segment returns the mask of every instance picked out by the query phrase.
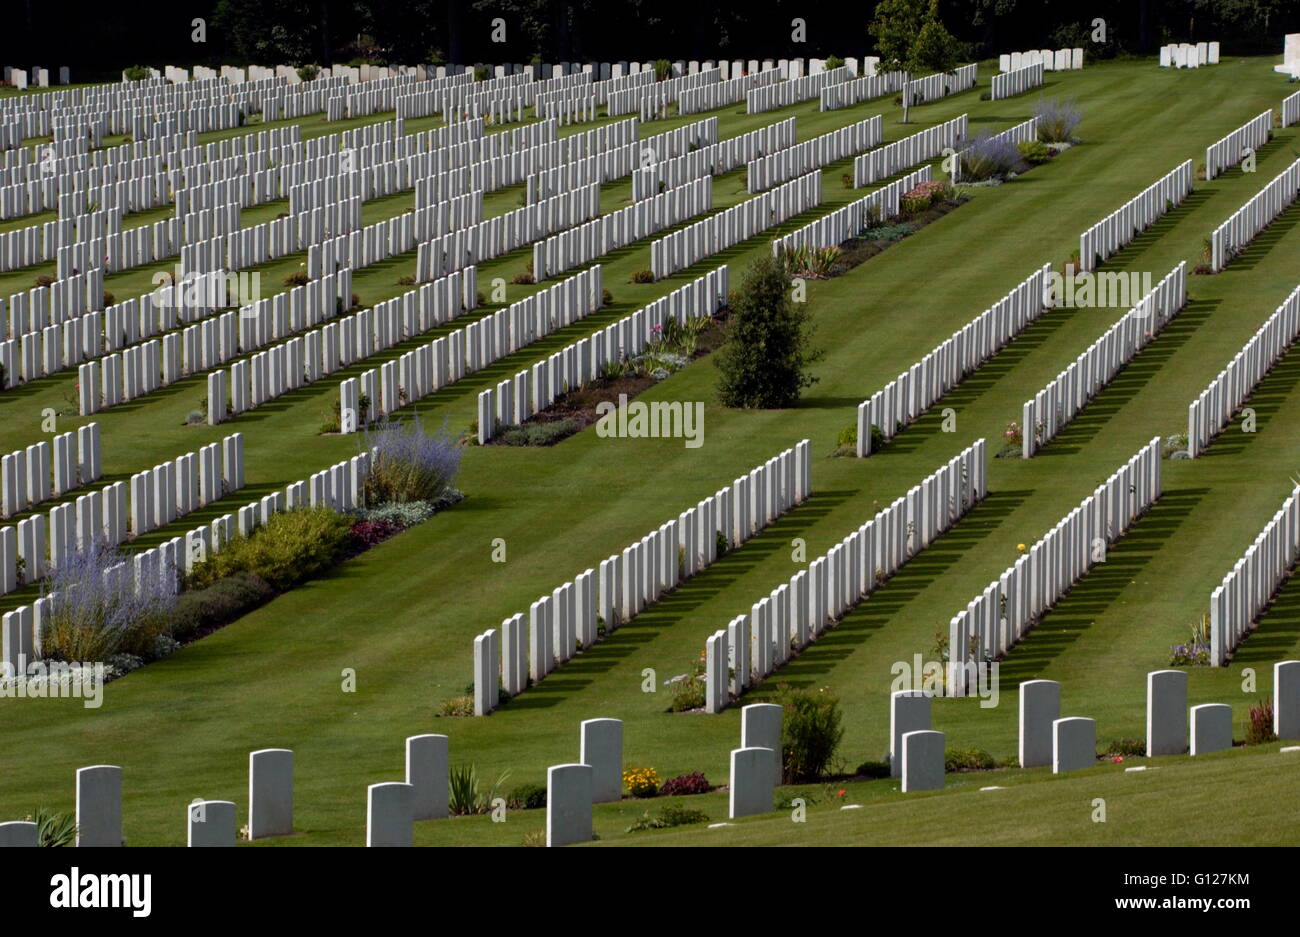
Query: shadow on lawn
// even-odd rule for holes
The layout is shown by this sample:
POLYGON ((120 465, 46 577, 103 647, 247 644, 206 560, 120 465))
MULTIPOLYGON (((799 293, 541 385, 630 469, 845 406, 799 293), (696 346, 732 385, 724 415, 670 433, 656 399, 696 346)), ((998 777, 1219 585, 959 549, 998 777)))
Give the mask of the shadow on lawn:
POLYGON ((1240 417, 1236 416, 1210 444, 1201 457, 1214 457, 1241 454, 1270 423, 1300 383, 1300 354, 1293 351, 1284 356, 1266 376, 1242 405, 1254 409, 1256 418, 1256 431, 1252 433, 1242 432, 1240 417))
MULTIPOLYGON (((617 630, 556 670, 508 704, 511 709, 530 709, 550 707, 560 702, 569 694, 585 687, 597 676, 608 672, 628 657, 657 639, 662 631, 673 626, 777 553, 788 550, 791 538, 804 534, 814 525, 854 495, 852 490, 814 492, 806 502, 772 524, 741 547, 720 558, 710 567, 684 583, 617 630)), ((691 660, 682 660, 682 668, 689 667, 691 660)), ((725 627, 726 621, 719 621, 717 627, 725 627)))
MULTIPOLYGON (((1189 514, 1209 492, 1209 487, 1167 490, 1150 510, 1119 540, 1108 548, 1105 562, 1093 567, 1039 622, 1001 662, 1000 678, 1005 686, 1014 686, 1020 681, 1037 678, 1052 659, 1065 651, 1102 616, 1106 614, 1125 589, 1133 584, 1139 572, 1153 560, 1183 524, 1189 514)), ((1175 623, 1168 623, 1171 646, 1182 633, 1175 623)))
POLYGON ((1210 317, 1219 300, 1191 300, 1183 311, 1176 317, 1109 382, 1045 447, 1040 450, 1037 457, 1070 455, 1078 453, 1084 445, 1093 440, 1110 419, 1150 383, 1165 362, 1173 356, 1210 317))
POLYGON ((951 529, 914 557, 880 588, 847 613, 843 619, 761 685, 744 696, 745 703, 757 701, 781 684, 807 688, 817 685, 823 677, 857 650, 871 636, 899 618, 909 604, 958 562, 961 557, 976 548, 1001 526, 1006 517, 1033 493, 1029 489, 992 492, 951 529))
POLYGON ((1232 659, 1233 666, 1251 664, 1271 670, 1272 665, 1279 660, 1294 658, 1300 645, 1300 576, 1293 575, 1283 586, 1273 603, 1266 611, 1258 626, 1242 643, 1232 659))

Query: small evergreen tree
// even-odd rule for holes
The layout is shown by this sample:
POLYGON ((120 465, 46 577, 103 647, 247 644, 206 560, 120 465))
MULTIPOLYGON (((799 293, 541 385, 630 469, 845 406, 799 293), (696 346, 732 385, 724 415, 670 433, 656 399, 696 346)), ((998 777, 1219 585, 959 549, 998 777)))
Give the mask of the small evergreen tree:
POLYGON ((784 261, 764 256, 750 266, 731 304, 731 314, 724 343, 715 359, 721 374, 718 389, 720 398, 725 406, 747 408, 785 408, 796 404, 802 390, 817 380, 807 373, 808 366, 821 358, 821 351, 811 348, 812 327, 805 303, 793 303, 790 296, 790 275, 784 261))

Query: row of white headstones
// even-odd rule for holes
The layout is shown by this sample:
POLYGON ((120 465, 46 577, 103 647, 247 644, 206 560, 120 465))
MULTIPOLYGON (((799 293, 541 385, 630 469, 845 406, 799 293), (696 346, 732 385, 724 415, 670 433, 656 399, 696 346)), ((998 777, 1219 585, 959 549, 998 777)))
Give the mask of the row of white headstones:
MULTIPOLYGON (((579 762, 551 766, 547 771, 546 844, 553 847, 592 841, 594 804, 620 801, 623 790, 624 725, 620 719, 602 718, 581 722, 579 762)), ((413 846, 415 822, 446 818, 450 815, 449 738, 427 733, 405 739, 405 781, 374 783, 367 788, 366 846, 413 846)), ((1195 758, 1233 747, 1232 706, 1218 702, 1188 707, 1188 672, 1166 669, 1147 674, 1145 755, 1150 758, 1188 753, 1195 758)), ((1019 766, 1023 769, 1050 765, 1055 775, 1097 766, 1095 719, 1061 716, 1061 684, 1053 680, 1032 680, 1019 684, 1019 766)), ((728 818, 735 819, 774 812, 774 793, 783 780, 783 708, 760 702, 742 707, 740 747, 729 753, 728 818)), ((931 729, 931 696, 919 691, 897 691, 891 695, 889 766, 903 793, 938 790, 945 786, 945 734, 931 729)), ((292 835, 294 827, 294 752, 288 749, 261 749, 249 755, 248 836, 250 840, 292 835)), ((122 767, 99 765, 76 771, 77 846, 123 846, 122 767)), ((198 800, 185 806, 188 847, 233 847, 237 841, 237 805, 232 801, 198 800)), ((1300 739, 1300 660, 1273 664, 1273 730, 1280 741, 1300 739)), ((38 846, 38 825, 30 821, 0 822, 0 847, 38 846)), ((1300 746, 1286 746, 1283 753, 1300 750, 1300 746)))

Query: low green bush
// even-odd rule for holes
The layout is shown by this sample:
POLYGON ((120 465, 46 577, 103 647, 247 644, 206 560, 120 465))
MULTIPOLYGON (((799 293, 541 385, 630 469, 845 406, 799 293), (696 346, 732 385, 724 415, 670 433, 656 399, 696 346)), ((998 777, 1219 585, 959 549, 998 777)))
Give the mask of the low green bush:
POLYGON ((782 733, 783 773, 786 783, 802 783, 819 780, 826 774, 844 733, 838 699, 822 690, 816 692, 794 688, 782 684, 774 701, 783 707, 782 733))
POLYGON ((187 579, 189 588, 200 589, 240 572, 250 573, 260 578, 277 591, 283 591, 317 575, 343 558, 352 543, 351 531, 352 519, 323 506, 312 508, 305 507, 275 514, 247 537, 235 538, 204 562, 194 567, 187 579))
POLYGON ((513 809, 540 809, 546 807, 547 797, 547 791, 546 787, 534 784, 523 784, 512 790, 507 799, 508 805, 513 809))
POLYGON ((234 620, 275 595, 275 590, 261 577, 246 571, 239 571, 227 577, 215 581, 203 588, 185 590, 178 597, 171 623, 171 637, 183 642, 193 639, 203 631, 215 628, 234 620))
POLYGON ((1109 756, 1132 757, 1142 757, 1146 755, 1145 744, 1141 739, 1125 738, 1111 740, 1105 750, 1105 754, 1109 756))
POLYGON ((673 805, 665 805, 653 816, 648 812, 627 828, 626 833, 655 829, 660 829, 706 822, 710 819, 708 815, 699 810, 673 805))
POLYGON ((1044 143, 1037 140, 1020 142, 1017 147, 1023 159, 1030 165, 1039 165, 1048 161, 1053 158, 1054 154, 1044 143))
POLYGON ((971 748, 954 748, 945 750, 945 773, 954 773, 964 771, 989 770, 996 767, 996 762, 990 754, 983 750, 971 748))
POLYGON ((855 771, 856 776, 864 777, 870 779, 876 779, 887 778, 891 776, 890 765, 884 761, 866 761, 858 766, 855 771))
POLYGON ((532 422, 519 426, 510 427, 499 436, 497 440, 500 444, 516 446, 549 446, 572 434, 577 428, 576 421, 567 417, 559 420, 546 422, 532 422))

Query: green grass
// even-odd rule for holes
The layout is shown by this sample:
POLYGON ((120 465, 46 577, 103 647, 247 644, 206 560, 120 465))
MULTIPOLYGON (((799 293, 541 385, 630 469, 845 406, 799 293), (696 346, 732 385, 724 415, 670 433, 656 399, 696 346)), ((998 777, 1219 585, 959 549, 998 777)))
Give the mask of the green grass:
MULTIPOLYGON (((1049 74, 1044 95, 1077 97, 1085 111, 1081 145, 1009 184, 977 191, 970 202, 838 279, 810 284, 809 299, 825 359, 796 411, 738 412, 717 405, 715 366, 703 359, 648 390, 643 399, 705 401, 705 446, 687 450, 678 439, 601 439, 588 430, 549 448, 469 448, 459 483, 466 501, 172 656, 108 686, 103 709, 4 701, 0 817, 24 815, 35 802, 69 809, 75 768, 100 762, 123 765, 126 837, 139 845, 183 842, 182 806, 196 797, 235 799, 245 809, 247 752, 274 745, 297 752, 297 834, 284 844, 358 843, 363 835, 365 785, 401 777, 403 737, 425 731, 449 734, 453 763, 474 762, 482 777, 543 784, 547 766, 577 759, 579 721, 607 715, 624 719, 626 761, 655 766, 662 777, 699 770, 720 784, 739 736, 739 715, 667 715, 669 692, 642 693, 645 668, 662 680, 688 670, 708 636, 796 571, 790 541, 802 537, 814 558, 980 435, 994 443, 1024 403, 1126 310, 1054 310, 869 461, 828 457, 858 404, 1046 262, 1064 263, 1086 228, 1290 90, 1267 59, 1228 59, 1214 69, 1178 73, 1141 60, 1049 74), (813 441, 813 499, 488 719, 434 719, 436 706, 471 680, 471 639, 802 437, 813 441), (940 432, 943 407, 956 410, 957 432, 940 432), (495 537, 507 541, 507 563, 490 561, 495 537), (343 668, 356 669, 357 692, 342 693, 343 668)), ((778 675, 778 680, 837 692, 845 707, 844 763, 879 758, 887 744, 891 664, 926 653, 959 609, 1150 437, 1184 431, 1187 406, 1295 286, 1300 210, 1291 209, 1220 276, 1190 278, 1191 305, 1038 458, 990 461, 990 498, 778 675)), ((984 710, 973 700, 936 700, 933 723, 954 747, 977 746, 1002 759, 1016 753, 1016 683, 1033 677, 1061 680, 1063 714, 1095 717, 1100 742, 1143 735, 1145 680, 1207 607, 1209 593, 1281 503, 1300 464, 1300 441, 1288 416, 1300 403, 1300 359, 1293 353, 1251 398, 1260 422, 1254 436, 1230 427, 1202 460, 1165 464, 1165 497, 1003 664, 1000 705, 984 710)), ((630 842, 819 842, 818 831, 841 830, 846 841, 985 842, 991 836, 1018 842, 1260 842, 1282 833, 1288 780, 1271 755, 1253 750, 1128 776, 1109 768, 1057 780, 1029 771, 1015 794, 1026 825, 972 830, 970 797, 994 797, 953 778, 948 792, 901 799, 882 782, 862 786, 863 811, 812 810, 805 826, 776 815, 725 829, 632 834, 630 842), (1204 799, 1228 786, 1250 785, 1250 809, 1204 799), (1138 783, 1146 818, 1123 824, 1116 816, 1138 783), (1089 823, 1090 799, 1115 797, 1108 824, 1089 823)), ((304 477, 354 451, 356 441, 316 435, 338 379, 299 390, 217 428, 180 426, 205 388, 194 378, 102 415, 105 473, 118 478, 236 431, 245 433, 249 487, 232 505, 304 477)), ((419 405, 426 423, 467 427, 478 391, 726 261, 737 272, 768 248, 774 230, 653 285, 628 284, 632 270, 650 266, 648 240, 601 258, 614 306, 445 389, 419 405)), ((1259 152, 1257 174, 1232 170, 1197 190, 1106 267, 1163 275, 1179 260, 1196 261, 1207 233, 1296 157, 1300 132, 1290 127, 1259 152)), ((889 99, 823 115, 810 103, 755 117, 721 110, 724 137, 797 114, 800 139, 882 112, 887 141, 969 111, 973 132, 1027 119, 1037 95, 981 103, 975 91, 916 109, 907 128, 889 99)), ((1300 654, 1300 590, 1293 582, 1231 668, 1191 672, 1191 702, 1232 702, 1239 730, 1246 706, 1270 692, 1271 662, 1300 654), (1255 668, 1258 684, 1244 691, 1242 668, 1255 668)), ((60 407, 74 371, 0 395, 0 452, 39 440, 42 407, 60 407)), ((516 825, 476 819, 420 825, 420 841, 518 843, 540 814, 516 825)), ((398 294, 415 258, 408 255, 357 273, 353 286, 367 304, 398 294)), ((790 230, 862 194, 841 187, 849 160, 825 170, 825 205, 779 229, 790 230)), ((598 808, 597 832, 612 841, 642 810, 641 804, 598 808)), ((528 250, 482 265, 480 286, 524 270, 528 250)), ((714 182, 718 210, 743 198, 736 172, 714 182)), ((627 180, 603 187, 602 208, 617 207, 631 195, 627 180)), ((489 197, 495 211, 514 207, 518 188, 489 197)), ((268 271, 267 284, 297 266, 292 259, 268 271)), ((397 197, 367 221, 410 204, 397 197)), ((644 126, 642 138, 685 119, 644 126)), ((61 417, 59 432, 85 421, 61 417)))

